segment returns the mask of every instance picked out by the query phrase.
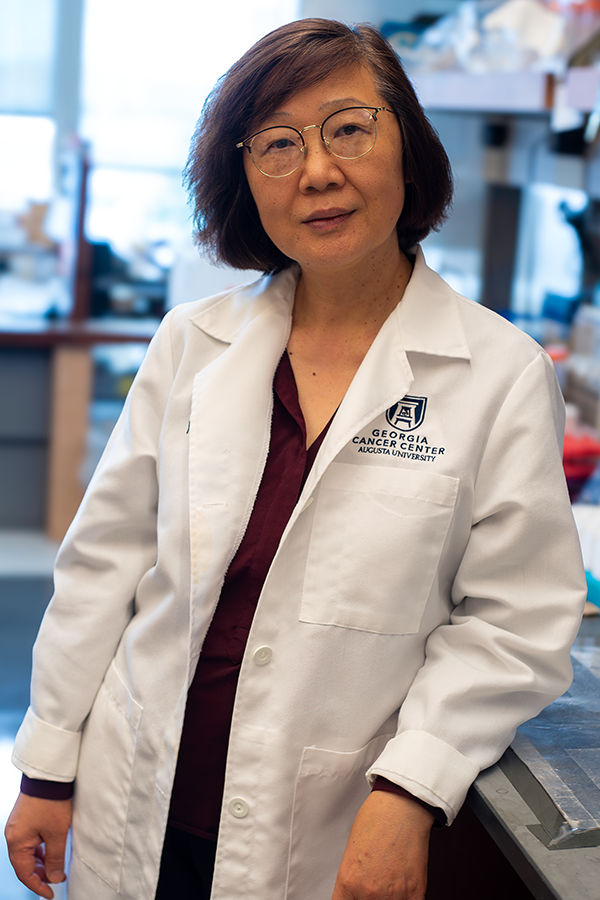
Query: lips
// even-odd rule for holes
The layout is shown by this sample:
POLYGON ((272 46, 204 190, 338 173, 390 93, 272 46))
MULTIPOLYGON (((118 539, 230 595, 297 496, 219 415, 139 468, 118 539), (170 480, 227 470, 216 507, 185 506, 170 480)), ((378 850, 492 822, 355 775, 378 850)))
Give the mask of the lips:
POLYGON ((303 224, 307 225, 314 229, 325 229, 333 227, 343 223, 352 215, 353 210, 338 208, 330 208, 313 211, 307 218, 303 220, 303 224))
POLYGON ((346 216, 350 214, 351 210, 340 208, 331 208, 327 209, 317 210, 308 216, 304 221, 304 223, 308 223, 319 220, 332 219, 342 216, 346 216))

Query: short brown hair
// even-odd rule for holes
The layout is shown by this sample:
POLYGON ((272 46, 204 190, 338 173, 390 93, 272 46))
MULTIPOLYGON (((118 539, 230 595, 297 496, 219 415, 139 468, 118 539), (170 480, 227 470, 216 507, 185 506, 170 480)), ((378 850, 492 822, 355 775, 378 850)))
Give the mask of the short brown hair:
POLYGON ((399 244, 405 251, 441 225, 451 204, 453 187, 451 168, 436 131, 426 117, 400 62, 387 40, 371 25, 349 26, 336 21, 314 18, 295 21, 276 29, 259 40, 219 80, 206 101, 192 140, 191 149, 184 176, 193 209, 196 243, 215 260, 239 269, 257 269, 264 272, 278 272, 293 263, 273 243, 263 228, 244 173, 242 152, 236 145, 292 95, 329 77, 335 72, 358 64, 369 70, 387 107, 397 114, 403 138, 404 172, 407 181, 404 207, 397 225, 399 244))

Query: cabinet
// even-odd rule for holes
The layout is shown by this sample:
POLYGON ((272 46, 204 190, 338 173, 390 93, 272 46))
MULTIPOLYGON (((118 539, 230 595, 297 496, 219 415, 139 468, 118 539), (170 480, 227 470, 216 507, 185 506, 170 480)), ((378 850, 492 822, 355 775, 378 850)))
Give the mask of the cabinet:
POLYGON ((50 352, 48 348, 35 348, 19 349, 6 347, 0 349, 0 528, 42 528, 44 524, 50 415, 50 352))
POLYGON ((71 322, 53 325, 46 322, 33 322, 27 330, 0 321, 0 528, 45 528, 49 536, 57 540, 62 539, 81 501, 84 491, 80 476, 80 468, 85 455, 89 405, 92 391, 92 363, 90 347, 103 343, 148 343, 157 327, 157 320, 130 322, 71 322))

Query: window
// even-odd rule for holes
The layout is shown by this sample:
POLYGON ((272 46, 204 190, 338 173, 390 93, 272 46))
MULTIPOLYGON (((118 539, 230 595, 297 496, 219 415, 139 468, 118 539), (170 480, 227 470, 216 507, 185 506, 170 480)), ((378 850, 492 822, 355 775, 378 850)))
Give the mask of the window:
POLYGON ((87 0, 84 30, 81 134, 90 141, 93 167, 89 187, 87 234, 93 240, 108 240, 118 252, 128 256, 130 247, 175 240, 190 232, 189 213, 181 183, 181 172, 186 160, 190 139, 206 96, 218 77, 261 35, 297 16, 297 0, 224 0, 218 3, 204 3, 192 0, 110 0, 87 0))
POLYGON ((21 241, 12 213, 25 211, 28 201, 44 202, 49 200, 52 190, 52 162, 54 127, 51 119, 53 100, 53 74, 56 19, 56 0, 1 0, 0 5, 0 246, 10 246, 21 241))
POLYGON ((53 101, 52 91, 56 18, 56 0, 3 0, 0 4, 0 113, 45 115, 51 112, 53 101))

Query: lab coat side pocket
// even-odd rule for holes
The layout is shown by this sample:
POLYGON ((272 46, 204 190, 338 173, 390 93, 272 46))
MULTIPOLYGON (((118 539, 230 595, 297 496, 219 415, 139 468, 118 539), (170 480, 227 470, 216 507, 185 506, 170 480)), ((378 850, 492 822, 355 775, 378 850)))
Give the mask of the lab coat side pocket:
POLYGON ((314 747, 304 749, 295 788, 291 833, 286 900, 330 900, 338 870, 355 816, 370 792, 365 773, 380 754, 393 735, 378 735, 359 750, 348 752, 335 751, 314 747))
POLYGON ((131 695, 112 662, 100 688, 84 729, 76 785, 73 810, 73 853, 117 893, 120 889, 124 843, 133 768, 138 734, 143 708, 131 695))
POLYGON ((309 547, 299 620, 309 623, 332 625, 381 634, 409 634, 417 632, 436 573, 455 507, 459 483, 459 478, 423 471, 333 463, 324 475, 318 493, 309 547))

